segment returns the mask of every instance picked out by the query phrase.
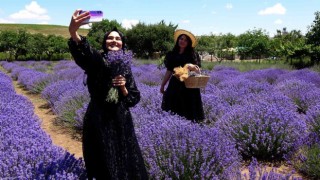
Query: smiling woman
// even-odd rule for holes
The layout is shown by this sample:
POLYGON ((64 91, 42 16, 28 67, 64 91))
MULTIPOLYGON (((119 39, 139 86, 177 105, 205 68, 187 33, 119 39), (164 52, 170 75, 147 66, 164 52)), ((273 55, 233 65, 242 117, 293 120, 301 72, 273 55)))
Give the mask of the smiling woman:
POLYGON ((100 53, 91 47, 85 37, 78 34, 77 30, 90 16, 89 12, 79 14, 80 10, 76 10, 73 15, 70 23, 69 30, 71 37, 68 43, 70 51, 76 62, 87 74, 87 84, 91 99, 84 117, 83 126, 83 154, 88 175, 88 179, 148 179, 148 175, 134 129, 132 118, 129 108, 135 106, 140 100, 140 92, 137 87, 131 71, 130 62, 132 58, 132 53, 125 50, 124 35, 115 28, 105 34, 102 45, 103 53, 100 53))

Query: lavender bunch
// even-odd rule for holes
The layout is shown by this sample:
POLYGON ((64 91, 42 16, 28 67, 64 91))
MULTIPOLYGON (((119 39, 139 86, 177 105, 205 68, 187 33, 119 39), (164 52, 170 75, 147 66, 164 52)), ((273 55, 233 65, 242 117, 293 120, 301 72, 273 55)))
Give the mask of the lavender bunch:
MULTIPOLYGON (((124 52, 126 51, 120 50, 118 51, 110 51, 104 55, 105 62, 108 68, 110 69, 111 73, 112 79, 119 75, 125 76, 125 75, 129 73, 130 69, 130 65, 132 58, 132 52, 130 51, 124 52)), ((118 88, 112 86, 108 92, 106 100, 108 102, 117 104, 119 99, 119 92, 118 88)))

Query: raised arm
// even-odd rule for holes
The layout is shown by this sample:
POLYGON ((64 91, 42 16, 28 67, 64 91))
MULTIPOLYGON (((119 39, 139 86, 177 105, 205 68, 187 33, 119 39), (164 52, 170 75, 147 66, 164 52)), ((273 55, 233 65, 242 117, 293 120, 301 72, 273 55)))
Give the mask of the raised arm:
POLYGON ((77 65, 78 65, 84 70, 88 73, 90 73, 90 71, 94 71, 93 72, 97 70, 97 68, 102 67, 103 63, 103 60, 99 52, 98 52, 92 48, 87 40, 84 36, 79 35, 77 31, 78 31, 79 27, 83 24, 83 21, 89 18, 90 18, 89 12, 87 12, 80 14, 78 13, 82 10, 76 10, 72 15, 69 27, 69 32, 71 37, 68 42, 70 52, 72 55, 77 65))
POLYGON ((75 11, 72 16, 69 27, 69 32, 72 39, 74 41, 77 43, 79 43, 81 40, 81 38, 77 31, 80 27, 82 25, 83 21, 89 18, 90 18, 90 16, 89 12, 87 12, 80 14, 78 13, 82 10, 79 9, 75 11))

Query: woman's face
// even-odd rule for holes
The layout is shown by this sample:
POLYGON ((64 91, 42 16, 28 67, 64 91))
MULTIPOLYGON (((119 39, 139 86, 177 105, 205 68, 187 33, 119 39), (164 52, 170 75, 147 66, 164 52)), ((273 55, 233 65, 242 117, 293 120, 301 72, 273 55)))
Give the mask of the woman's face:
POLYGON ((116 51, 122 49, 122 41, 121 37, 118 32, 114 31, 112 31, 108 36, 106 40, 106 45, 108 50, 112 51, 116 51))
POLYGON ((186 48, 188 45, 188 40, 186 36, 187 35, 181 35, 178 41, 179 47, 182 48, 186 48))

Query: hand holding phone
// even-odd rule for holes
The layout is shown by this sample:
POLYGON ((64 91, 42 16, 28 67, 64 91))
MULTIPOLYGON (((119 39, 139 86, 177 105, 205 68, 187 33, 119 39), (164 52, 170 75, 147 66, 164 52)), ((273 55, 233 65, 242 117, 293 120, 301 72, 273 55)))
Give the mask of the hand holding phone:
MULTIPOLYGON (((103 11, 99 10, 95 11, 89 11, 90 17, 90 18, 83 21, 82 24, 86 24, 91 23, 98 22, 102 21, 103 17, 103 11)), ((85 12, 88 12, 83 10, 78 13, 81 14, 85 12)))

